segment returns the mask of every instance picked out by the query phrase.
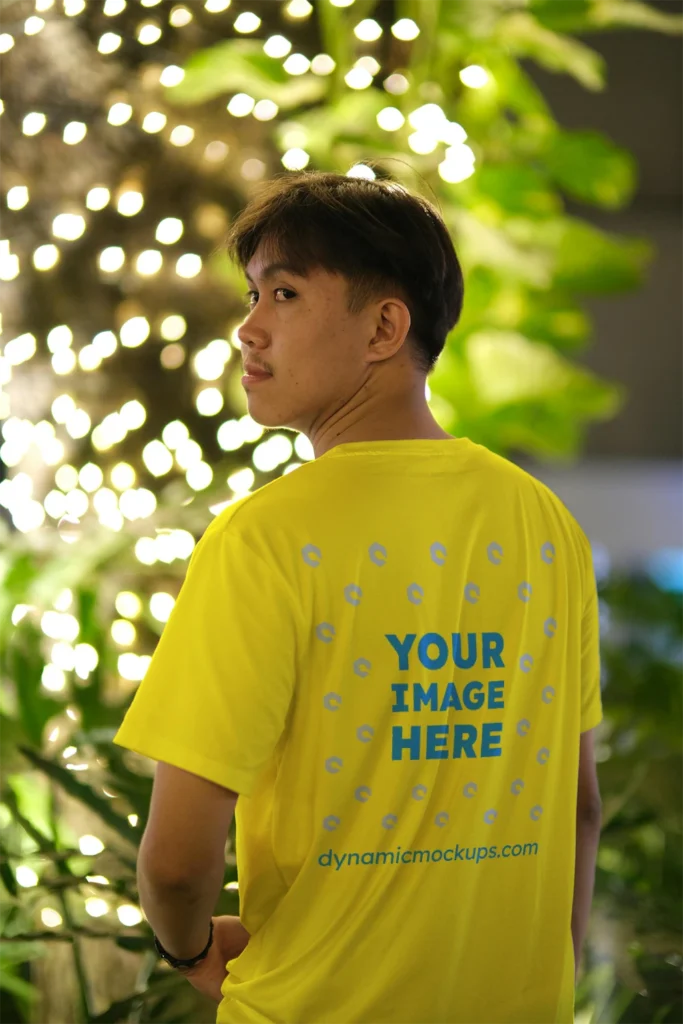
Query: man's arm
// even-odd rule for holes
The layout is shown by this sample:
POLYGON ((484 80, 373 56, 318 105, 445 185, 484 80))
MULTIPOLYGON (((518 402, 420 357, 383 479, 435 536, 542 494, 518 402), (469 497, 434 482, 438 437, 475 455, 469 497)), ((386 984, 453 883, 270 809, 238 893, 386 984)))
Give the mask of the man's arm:
POLYGON ((222 889, 225 867, 225 845, 238 797, 237 793, 210 781, 163 762, 158 762, 155 775, 149 817, 138 855, 137 878, 141 905, 149 923, 164 948, 177 958, 190 958, 201 952, 208 940, 210 921, 222 889))
POLYGON ((578 974, 583 945, 588 926, 593 895, 596 863, 601 827, 601 802, 594 755, 594 729, 580 735, 580 748, 577 804, 575 876, 571 926, 575 961, 575 979, 578 974))

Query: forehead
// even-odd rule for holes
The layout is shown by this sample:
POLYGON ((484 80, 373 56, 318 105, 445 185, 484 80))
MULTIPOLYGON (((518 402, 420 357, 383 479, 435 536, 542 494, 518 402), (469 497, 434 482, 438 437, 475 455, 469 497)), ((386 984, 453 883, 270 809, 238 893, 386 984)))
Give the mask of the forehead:
POLYGON ((281 274, 285 274, 296 279, 301 282, 314 282, 319 286, 327 288, 335 286, 340 275, 315 265, 306 270, 296 265, 295 261, 284 252, 271 249, 269 251, 261 244, 254 253, 245 270, 245 276, 250 285, 259 282, 267 283, 272 279, 281 274))

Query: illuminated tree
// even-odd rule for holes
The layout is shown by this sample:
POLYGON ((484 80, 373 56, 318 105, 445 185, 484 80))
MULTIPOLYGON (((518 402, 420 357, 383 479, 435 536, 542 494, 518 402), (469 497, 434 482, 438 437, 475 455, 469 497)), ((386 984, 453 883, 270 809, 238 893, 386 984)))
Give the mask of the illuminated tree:
MULTIPOLYGON (((313 457, 308 439, 284 430, 265 433, 246 413, 236 329, 243 317, 246 283, 226 258, 221 244, 230 221, 259 182, 284 171, 312 167, 354 175, 386 174, 438 201, 466 271, 465 311, 428 383, 429 402, 442 427, 504 454, 515 448, 549 460, 576 458, 585 422, 613 417, 625 398, 622 387, 600 379, 572 360, 592 337, 584 299, 637 287, 652 253, 647 241, 614 237, 565 212, 567 198, 610 211, 625 206, 635 190, 633 157, 596 132, 565 130, 556 120, 521 60, 570 75, 594 92, 605 86, 602 57, 571 35, 619 27, 679 33, 682 20, 636 2, 523 0, 298 0, 232 5, 226 0, 174 4, 163 0, 18 0, 4 4, 0 47, 4 63, 1 149, 6 210, 0 256, 3 303, 0 412, 6 478, 0 485, 0 663, 3 740, 2 810, 6 832, 0 867, 8 895, 0 951, 0 990, 7 1005, 25 1006, 28 974, 42 988, 32 1021, 60 998, 64 1020, 95 1020, 113 1002, 108 1020, 122 1020, 144 1001, 146 1020, 197 1021, 206 1008, 184 980, 158 965, 136 900, 134 864, 151 792, 150 765, 110 743, 167 618, 194 546, 210 519, 227 503, 313 457), (54 964, 77 989, 60 992, 49 981, 54 964)), ((237 910, 235 858, 228 852, 223 914, 237 910)))

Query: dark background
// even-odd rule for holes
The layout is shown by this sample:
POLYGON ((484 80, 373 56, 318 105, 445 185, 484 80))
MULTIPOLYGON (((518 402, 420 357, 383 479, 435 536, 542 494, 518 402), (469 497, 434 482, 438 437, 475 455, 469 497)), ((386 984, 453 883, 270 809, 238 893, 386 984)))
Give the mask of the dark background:
MULTIPOLYGON (((680 459, 683 454, 683 428, 682 203, 682 148, 683 44, 679 37, 650 32, 623 30, 580 37, 585 44, 604 55, 607 65, 607 86, 603 93, 590 92, 566 75, 555 75, 525 61, 525 67, 541 89, 558 121, 567 128, 600 130, 633 153, 639 165, 639 190, 628 210, 610 213, 568 203, 567 210, 609 232, 649 238, 658 249, 646 282, 639 292, 586 303, 586 309, 594 317, 595 333, 591 346, 577 360, 602 376, 622 382, 628 388, 628 399, 620 414, 606 423, 590 423, 582 450, 584 458, 680 459)), ((683 9, 679 0, 661 0, 651 5, 674 15, 683 9)))

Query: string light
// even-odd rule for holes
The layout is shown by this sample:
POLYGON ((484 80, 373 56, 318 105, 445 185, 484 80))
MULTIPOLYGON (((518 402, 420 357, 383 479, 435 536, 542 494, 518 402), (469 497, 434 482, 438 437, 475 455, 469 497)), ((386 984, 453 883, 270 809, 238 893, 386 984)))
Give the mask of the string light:
POLYGON ((185 73, 183 69, 176 65, 169 65, 162 70, 159 80, 161 85, 165 87, 171 87, 179 84, 185 78, 185 73))
POLYGON ((296 53, 289 56, 283 65, 285 71, 294 76, 302 75, 308 71, 310 67, 310 62, 303 54, 296 53))
POLYGON ((290 53, 292 46, 291 42, 281 35, 273 35, 266 40, 263 45, 263 49, 266 54, 274 58, 278 58, 283 57, 290 53))
MULTIPOLYGON (((189 23, 193 18, 193 14, 188 8, 181 6, 173 9, 169 17, 169 23, 174 27, 178 28, 183 27, 189 23)), ((148 1, 147 6, 152 6, 148 1)), ((161 0, 156 0, 157 4, 161 0)))
POLYGON ((116 33, 111 32, 107 32, 102 35, 98 41, 97 49, 101 54, 106 55, 113 53, 119 48, 122 42, 122 37, 116 33))
POLYGON ((98 211, 102 209, 109 203, 110 197, 110 193, 109 189, 103 186, 94 186, 87 193, 85 202, 87 208, 93 211, 98 211))
POLYGON ((484 68, 478 65, 470 65, 460 71, 459 76, 464 85, 470 88, 476 89, 483 88, 489 81, 490 76, 484 68))
POLYGON ((310 16, 314 6, 308 0, 290 0, 286 7, 284 12, 286 16, 292 19, 304 19, 310 16))
POLYGON ((410 41, 416 38, 419 34, 420 30, 417 24, 412 19, 406 18, 402 18, 391 27, 391 31, 395 38, 404 41, 410 41))
POLYGON ((14 185, 8 190, 7 197, 7 208, 10 210, 23 210, 29 201, 29 190, 26 185, 14 185))
POLYGON ((356 25, 353 31, 355 36, 360 40, 367 42, 376 41, 382 34, 382 29, 378 22, 373 19, 365 19, 356 25))
POLYGON ((246 34, 256 31, 261 26, 261 20, 258 16, 251 12, 242 12, 237 18, 233 26, 235 31, 246 34))
POLYGON ((154 111, 144 116, 141 128, 151 134, 160 132, 165 126, 167 122, 167 116, 161 112, 154 111))
POLYGON ((47 118, 45 114, 40 112, 31 112, 24 117, 22 123, 22 131, 24 135, 31 136, 38 134, 45 126, 47 122, 47 118))
POLYGON ((63 141, 69 145, 76 145, 84 139, 87 132, 87 125, 83 122, 74 121, 69 123, 64 127, 63 134, 63 141))

